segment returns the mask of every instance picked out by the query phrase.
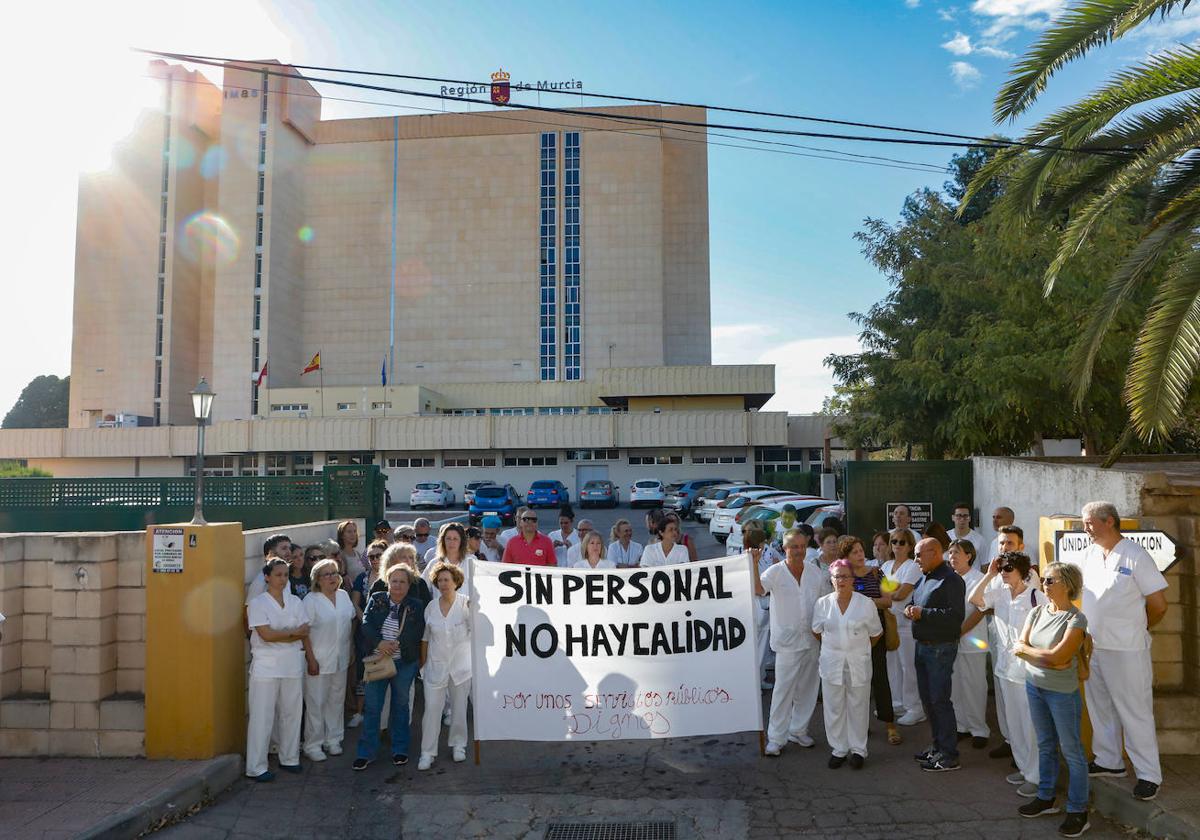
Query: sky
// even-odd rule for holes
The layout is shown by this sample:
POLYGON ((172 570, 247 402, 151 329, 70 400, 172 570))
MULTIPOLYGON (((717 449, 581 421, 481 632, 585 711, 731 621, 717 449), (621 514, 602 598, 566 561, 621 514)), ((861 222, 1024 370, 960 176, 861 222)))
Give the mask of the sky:
MULTIPOLYGON (((5 201, 0 202, 0 301, 5 320, 4 362, 0 366, 0 417, 35 375, 70 373, 77 173, 106 166, 110 146, 131 128, 137 110, 152 101, 144 61, 132 47, 455 78, 484 79, 501 66, 516 79, 580 79, 586 90, 982 135, 999 130, 991 121, 991 102, 1012 63, 1067 4, 1066 0, 837 0, 826 3, 764 2, 665 2, 519 3, 243 0, 65 3, 26 4, 21 22, 0 32, 0 68, 4 69, 6 125, 0 140, 5 201)), ((888 283, 863 257, 853 237, 868 216, 895 222, 906 194, 945 182, 938 172, 825 159, 829 148, 943 167, 955 150, 777 137, 809 148, 744 149, 745 141, 713 136, 708 147, 713 363, 775 363, 777 394, 765 408, 799 413, 817 411, 834 386, 823 357, 858 349, 857 328, 849 313, 864 311, 887 294, 888 283)), ((1058 75, 1037 108, 1005 131, 1014 136, 1022 127, 1100 84, 1118 67, 1200 35, 1200 12, 1192 11, 1148 26, 1058 75)), ((317 85, 323 95, 384 103, 324 101, 323 119, 417 113, 431 101, 317 85)), ((831 131, 811 122, 779 121, 713 111, 709 121, 831 131)))

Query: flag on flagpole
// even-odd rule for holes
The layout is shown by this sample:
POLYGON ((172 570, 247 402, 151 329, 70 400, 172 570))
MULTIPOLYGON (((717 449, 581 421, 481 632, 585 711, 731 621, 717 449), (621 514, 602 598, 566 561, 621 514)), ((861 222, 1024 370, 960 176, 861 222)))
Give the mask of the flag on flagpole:
POLYGON ((386 387, 387 383, 387 378, 386 359, 381 362, 381 385, 386 387))
POLYGON ((265 360, 262 368, 258 375, 256 382, 256 387, 261 387, 266 379, 268 371, 268 364, 265 360))
POLYGON ((319 350, 312 358, 308 365, 304 369, 301 375, 307 374, 307 373, 321 369, 321 354, 319 350))

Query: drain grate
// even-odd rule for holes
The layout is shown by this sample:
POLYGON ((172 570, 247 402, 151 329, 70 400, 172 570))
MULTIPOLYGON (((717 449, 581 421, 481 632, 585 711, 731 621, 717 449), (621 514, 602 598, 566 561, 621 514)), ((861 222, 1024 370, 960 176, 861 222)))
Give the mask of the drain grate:
POLYGON ((605 823, 565 822, 551 822, 546 831, 545 840, 675 840, 676 835, 674 822, 666 821, 647 821, 643 822, 609 822, 605 823))

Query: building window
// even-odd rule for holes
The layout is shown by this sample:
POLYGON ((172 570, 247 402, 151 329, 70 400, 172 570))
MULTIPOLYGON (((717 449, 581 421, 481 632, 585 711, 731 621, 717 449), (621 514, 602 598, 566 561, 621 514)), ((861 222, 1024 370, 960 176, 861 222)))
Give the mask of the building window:
POLYGON ((557 133, 545 132, 540 135, 539 281, 540 298, 539 309, 539 371, 541 381, 551 381, 557 379, 557 218, 557 133))
POLYGON ((679 465, 683 463, 682 455, 630 455, 628 459, 629 465, 679 465))
POLYGON ((337 402, 337 411, 349 411, 354 410, 355 406, 354 402, 337 402))
POLYGON ((746 456, 728 456, 724 455, 720 456, 710 455, 708 456, 693 456, 692 461, 693 464, 742 464, 746 463, 746 456))
POLYGON ((493 408, 489 409, 489 413, 494 416, 532 416, 535 410, 531 407, 506 407, 504 408, 493 408))
POLYGON ((305 453, 292 453, 293 474, 310 476, 314 474, 313 465, 313 456, 311 452, 305 453))
POLYGON ((541 415, 576 415, 581 413, 582 407, 558 406, 550 406, 548 407, 539 407, 537 413, 541 415))
POLYGON ((564 375, 567 380, 579 380, 581 376, 582 326, 581 320, 582 290, 581 257, 581 207, 580 132, 564 132, 563 153, 564 157, 563 170, 564 225, 563 250, 563 307, 564 319, 563 353, 564 375))
POLYGON ((567 450, 565 458, 569 461, 602 460, 620 460, 619 449, 578 449, 576 450, 567 450))
MULTIPOLYGON (((239 457, 230 455, 220 456, 206 455, 204 459, 204 477, 232 477, 240 473, 239 457)), ((196 472, 195 456, 187 458, 189 476, 195 476, 196 472)))
POLYGON ((547 466, 556 466, 558 461, 557 456, 512 456, 504 458, 504 467, 525 467, 532 466, 536 467, 547 466))
POLYGON ((430 468, 434 466, 435 458, 423 458, 419 457, 409 458, 399 457, 401 458, 386 458, 386 466, 393 469, 398 468, 430 468))
POLYGON ((371 406, 372 410, 387 410, 391 409, 392 405, 389 401, 372 401, 371 406))
POLYGON ((496 467, 496 457, 481 457, 459 458, 443 457, 443 467, 496 467))
POLYGON ((309 404, 305 403, 282 403, 278 404, 271 404, 271 412, 307 412, 309 409, 309 404))

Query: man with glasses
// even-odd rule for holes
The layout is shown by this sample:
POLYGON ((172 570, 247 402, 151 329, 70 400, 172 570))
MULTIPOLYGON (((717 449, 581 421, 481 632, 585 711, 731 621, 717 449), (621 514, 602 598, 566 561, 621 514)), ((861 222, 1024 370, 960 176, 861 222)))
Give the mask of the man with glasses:
POLYGON ((582 543, 591 532, 595 530, 593 522, 588 519, 582 519, 575 525, 575 533, 578 537, 578 541, 571 544, 566 553, 565 568, 572 568, 574 564, 582 559, 581 548, 582 543))
POLYGON ((431 522, 426 518, 417 518, 413 524, 414 530, 414 538, 413 543, 422 571, 427 561, 426 554, 436 547, 436 538, 431 535, 431 522))
POLYGON ((984 554, 987 544, 985 538, 971 526, 971 508, 966 502, 959 502, 954 505, 952 514, 953 528, 949 535, 951 540, 960 539, 967 539, 975 546, 977 559, 984 554))
POLYGON ((518 520, 520 531, 518 535, 509 540, 503 555, 503 562, 523 565, 556 566, 555 546, 548 536, 538 531, 538 517, 536 512, 525 508, 518 520))
POLYGON ((517 508, 514 518, 512 527, 500 532, 497 538, 502 550, 506 548, 509 541, 520 533, 520 526, 521 518, 532 509, 523 506, 517 508))

